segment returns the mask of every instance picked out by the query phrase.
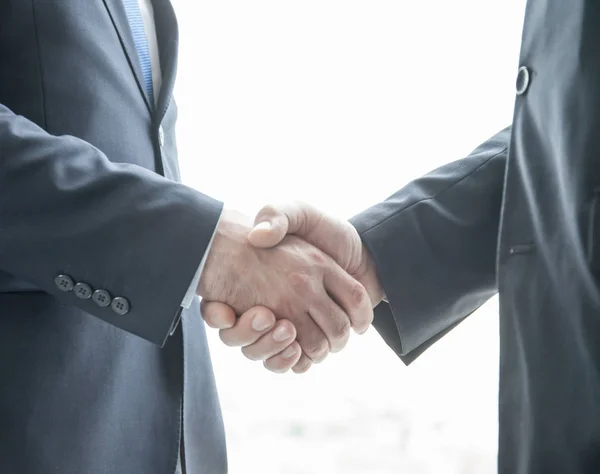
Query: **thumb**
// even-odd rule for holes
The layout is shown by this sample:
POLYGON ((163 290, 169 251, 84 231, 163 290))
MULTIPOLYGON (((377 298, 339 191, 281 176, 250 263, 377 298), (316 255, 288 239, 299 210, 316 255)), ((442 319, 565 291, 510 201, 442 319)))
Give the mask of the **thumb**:
POLYGON ((201 302, 201 314, 208 326, 212 328, 224 329, 232 328, 236 322, 236 315, 233 309, 223 303, 217 302, 210 302, 203 299, 201 302))
POLYGON ((288 217, 283 206, 274 206, 270 205, 262 208, 258 213, 255 219, 253 228, 248 235, 248 240, 253 246, 263 248, 270 248, 275 246, 281 242, 288 232, 289 226, 289 222, 288 217))
POLYGON ((273 247, 283 240, 287 234, 294 234, 310 243, 317 246, 315 240, 316 235, 313 235, 325 217, 319 210, 308 204, 300 202, 293 202, 288 204, 278 205, 268 205, 262 208, 258 213, 255 219, 255 226, 251 231, 249 235, 249 241, 253 246, 266 248, 273 247))

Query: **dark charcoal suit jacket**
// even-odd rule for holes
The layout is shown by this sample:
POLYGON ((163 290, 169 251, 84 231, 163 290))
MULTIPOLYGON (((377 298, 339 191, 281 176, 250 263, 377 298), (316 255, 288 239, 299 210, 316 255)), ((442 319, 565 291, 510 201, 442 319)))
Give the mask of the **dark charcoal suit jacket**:
POLYGON ((498 291, 500 310, 499 474, 596 474, 600 472, 600 51, 600 3, 592 0, 528 0, 524 26, 512 127, 499 133, 466 158, 443 167, 415 181, 384 202, 357 216, 353 221, 374 256, 389 303, 378 306, 375 325, 388 343, 408 363, 498 291))

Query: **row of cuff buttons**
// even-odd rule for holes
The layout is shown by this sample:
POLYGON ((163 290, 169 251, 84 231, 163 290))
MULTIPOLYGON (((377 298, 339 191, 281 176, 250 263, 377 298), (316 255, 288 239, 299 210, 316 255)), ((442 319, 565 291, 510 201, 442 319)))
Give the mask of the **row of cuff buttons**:
POLYGON ((60 274, 55 279, 55 283, 59 290, 66 292, 73 292, 75 296, 83 300, 91 298, 98 307, 107 307, 110 305, 112 310, 119 315, 126 315, 130 309, 129 301, 123 297, 116 297, 111 299, 111 296, 108 291, 101 289, 93 291, 91 287, 87 284, 82 282, 74 283, 73 279, 68 275, 60 274))

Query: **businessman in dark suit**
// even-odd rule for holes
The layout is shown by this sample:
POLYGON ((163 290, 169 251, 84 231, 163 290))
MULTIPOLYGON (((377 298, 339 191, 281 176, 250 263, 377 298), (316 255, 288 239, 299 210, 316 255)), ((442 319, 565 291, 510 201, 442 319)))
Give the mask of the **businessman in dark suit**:
POLYGON ((253 326, 271 333, 281 351, 297 340, 285 354, 273 353, 270 362, 281 369, 306 365, 344 347, 350 327, 364 332, 373 317, 364 288, 319 249, 297 238, 289 239, 275 252, 252 248, 245 239, 252 222, 211 198, 179 183, 174 129, 177 111, 172 95, 177 59, 177 24, 168 0, 79 0, 0 0, 0 473, 5 474, 165 474, 224 474, 227 468, 222 421, 197 295, 226 302, 240 312, 261 303, 282 312, 289 321, 252 320, 253 326))
MULTIPOLYGON (((474 150, 468 157, 444 166, 414 181, 387 199, 354 217, 350 223, 331 218, 307 206, 265 208, 256 219, 265 223, 250 234, 250 241, 262 247, 274 246, 285 233, 297 234, 325 251, 367 287, 376 307, 374 326, 399 357, 408 364, 497 292, 500 304, 500 369, 498 474, 595 474, 600 472, 600 62, 600 4, 591 0, 528 0, 516 87, 513 123, 474 150)), ((226 322, 226 339, 245 346, 245 352, 258 359, 267 348, 256 345, 242 318, 236 325, 233 312, 217 305, 207 305, 206 316, 214 326, 226 322)))

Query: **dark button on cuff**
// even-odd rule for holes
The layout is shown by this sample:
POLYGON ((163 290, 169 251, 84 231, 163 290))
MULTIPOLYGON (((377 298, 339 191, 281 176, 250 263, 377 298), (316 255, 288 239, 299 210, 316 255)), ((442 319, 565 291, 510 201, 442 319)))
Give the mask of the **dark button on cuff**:
POLYGON ((530 73, 527 67, 523 66, 519 68, 517 77, 516 86, 516 95, 520 95, 524 94, 527 90, 530 82, 530 73))
POLYGON ((75 294, 75 296, 81 299, 89 299, 92 295, 92 290, 90 286, 88 284, 79 282, 75 285, 73 290, 75 294))
POLYGON ((129 312, 130 308, 130 307, 129 303, 127 299, 122 297, 115 297, 112 301, 111 306, 112 310, 119 315, 125 315, 129 312))
POLYGON ((72 279, 72 278, 67 275, 58 275, 55 279, 55 284, 60 291, 67 292, 72 291, 74 287, 74 283, 72 279))
POLYGON ((102 307, 106 307, 110 305, 111 303, 111 297, 109 293, 105 290, 95 290, 92 296, 92 299, 97 306, 102 307))

